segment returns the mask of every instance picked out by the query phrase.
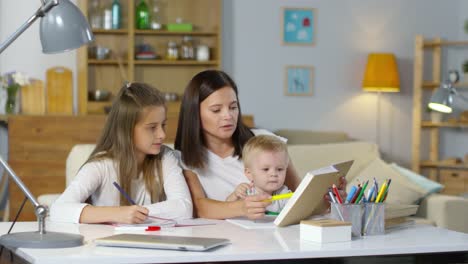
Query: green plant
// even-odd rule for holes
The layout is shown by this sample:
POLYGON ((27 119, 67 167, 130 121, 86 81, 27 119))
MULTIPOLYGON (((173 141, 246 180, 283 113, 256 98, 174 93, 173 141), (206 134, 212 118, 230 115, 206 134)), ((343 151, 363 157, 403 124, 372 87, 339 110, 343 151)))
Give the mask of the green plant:
POLYGON ((463 71, 464 73, 468 73, 468 60, 466 60, 462 65, 463 71))
POLYGON ((468 18, 466 21, 465 19, 464 30, 465 28, 465 33, 467 33, 468 35, 468 18))

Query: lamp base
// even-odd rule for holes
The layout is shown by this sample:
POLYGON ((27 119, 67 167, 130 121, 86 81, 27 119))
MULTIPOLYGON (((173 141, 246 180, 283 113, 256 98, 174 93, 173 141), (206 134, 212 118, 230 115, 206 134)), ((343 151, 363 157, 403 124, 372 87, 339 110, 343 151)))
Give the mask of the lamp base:
POLYGON ((60 248, 75 247, 83 245, 83 236, 75 234, 62 233, 54 232, 48 232, 44 234, 40 234, 37 230, 36 232, 21 232, 2 235, 0 238, 0 244, 8 248, 20 248, 18 247, 27 248, 60 248))

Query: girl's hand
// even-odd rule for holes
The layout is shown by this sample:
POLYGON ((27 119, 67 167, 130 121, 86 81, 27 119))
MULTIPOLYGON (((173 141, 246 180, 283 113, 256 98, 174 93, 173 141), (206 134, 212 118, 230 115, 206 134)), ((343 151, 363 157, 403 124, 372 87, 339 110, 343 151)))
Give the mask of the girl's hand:
POLYGON ((264 217, 266 209, 267 206, 271 204, 271 201, 267 201, 272 197, 270 195, 264 194, 261 194, 257 195, 247 196, 244 200, 244 204, 243 208, 244 214, 247 218, 252 219, 260 219, 264 217))
MULTIPOLYGON (((347 196, 346 189, 347 182, 345 178, 344 177, 340 177, 339 182, 337 186, 340 196, 343 202, 344 200, 345 202, 347 196)), ((329 205, 331 201, 330 197, 327 192, 324 196, 324 201, 329 205)))
POLYGON ((130 205, 132 206, 122 206, 118 207, 118 214, 117 212, 116 217, 115 221, 119 223, 130 224, 139 224, 144 222, 147 218, 149 211, 147 208, 140 206, 134 205, 130 205))

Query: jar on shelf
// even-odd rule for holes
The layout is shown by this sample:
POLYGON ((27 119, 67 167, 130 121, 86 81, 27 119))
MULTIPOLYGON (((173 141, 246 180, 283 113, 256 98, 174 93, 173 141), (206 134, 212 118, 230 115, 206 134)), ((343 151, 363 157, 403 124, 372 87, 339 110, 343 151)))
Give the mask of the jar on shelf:
POLYGON ((158 30, 162 29, 162 13, 160 0, 153 0, 152 3, 152 9, 150 21, 150 28, 154 30, 158 30))
POLYGON ((178 60, 179 58, 179 54, 178 50, 177 43, 173 41, 172 41, 168 42, 168 43, 166 55, 166 59, 169 60, 178 60))
POLYGON ((199 61, 208 61, 210 58, 210 51, 208 46, 206 45, 201 44, 197 46, 196 59, 199 61))
POLYGON ((184 60, 194 60, 195 58, 195 52, 192 37, 190 36, 184 36, 183 39, 180 49, 181 51, 180 57, 184 60))
POLYGON ((100 0, 93 0, 91 3, 91 7, 89 10, 89 20, 91 28, 96 29, 101 29, 103 26, 103 10, 99 1, 100 0))

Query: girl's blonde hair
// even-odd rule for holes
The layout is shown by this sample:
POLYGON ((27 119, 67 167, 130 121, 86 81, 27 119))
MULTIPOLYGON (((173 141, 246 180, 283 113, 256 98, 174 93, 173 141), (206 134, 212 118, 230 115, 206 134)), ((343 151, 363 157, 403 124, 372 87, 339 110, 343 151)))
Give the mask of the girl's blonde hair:
MULTIPOLYGON (((131 180, 138 178, 138 169, 133 140, 134 136, 134 128, 136 124, 142 117, 142 113, 145 107, 149 107, 160 106, 166 108, 165 101, 162 93, 148 84, 140 83, 130 83, 123 86, 119 92, 113 103, 103 131, 97 144, 86 163, 107 158, 113 159, 116 163, 118 167, 118 176, 122 189, 127 193, 131 195, 131 180)), ((163 150, 162 148, 160 153, 156 155, 146 155, 141 170, 145 184, 146 191, 150 192, 152 203, 166 200, 166 195, 163 186, 163 176, 161 161, 163 150)), ((120 205, 129 205, 129 203, 125 198, 121 196, 120 205)))
POLYGON ((261 152, 267 151, 280 152, 284 152, 288 155, 287 144, 275 136, 269 135, 259 135, 253 137, 248 140, 244 146, 242 154, 243 164, 244 162, 244 167, 250 167, 256 155, 261 152))

